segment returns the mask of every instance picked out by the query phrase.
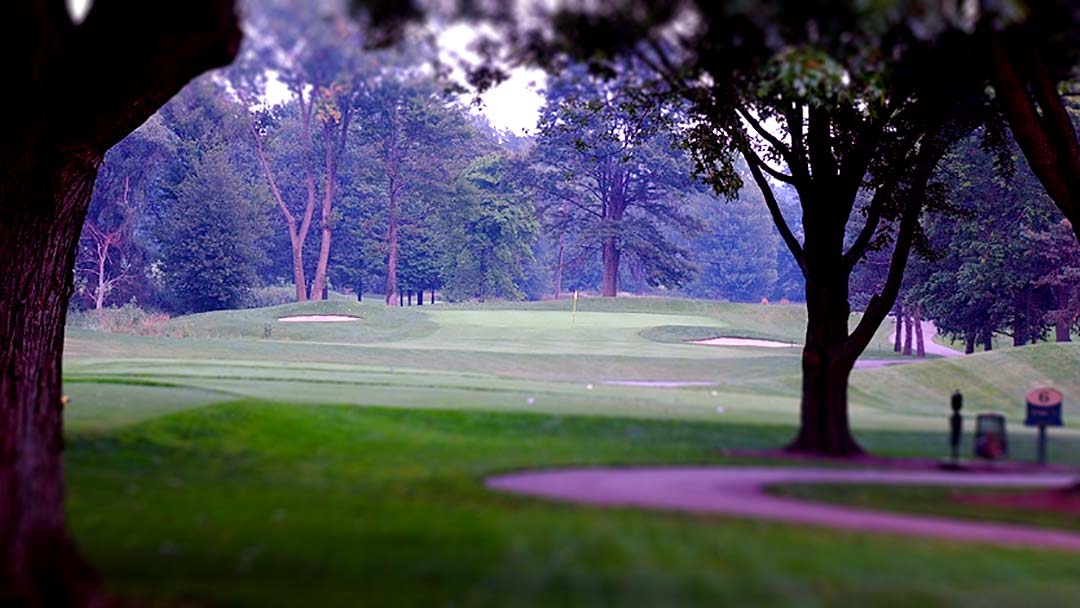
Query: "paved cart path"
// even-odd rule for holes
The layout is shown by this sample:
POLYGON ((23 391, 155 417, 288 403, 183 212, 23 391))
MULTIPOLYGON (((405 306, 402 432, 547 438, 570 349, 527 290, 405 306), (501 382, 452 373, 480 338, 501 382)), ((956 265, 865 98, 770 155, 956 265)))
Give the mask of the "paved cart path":
POLYGON ((972 473, 921 471, 816 469, 800 468, 711 466, 707 467, 658 467, 569 469, 523 472, 494 476, 485 481, 489 488, 512 493, 594 505, 613 506, 719 514, 799 524, 808 524, 864 532, 901 534, 941 539, 983 542, 1014 546, 1080 551, 1080 533, 1010 524, 959 520, 940 517, 902 514, 819 503, 769 495, 765 491, 766 486, 793 483, 835 483, 933 485, 960 487, 981 486, 1047 488, 1064 487, 1077 482, 1077 475, 1060 474, 972 473))

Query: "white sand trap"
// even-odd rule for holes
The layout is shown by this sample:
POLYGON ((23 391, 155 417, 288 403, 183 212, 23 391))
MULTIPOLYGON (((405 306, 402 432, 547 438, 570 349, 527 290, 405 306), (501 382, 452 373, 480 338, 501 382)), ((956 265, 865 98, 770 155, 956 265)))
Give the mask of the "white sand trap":
POLYGON ((783 348, 794 348, 801 345, 770 340, 727 337, 718 337, 709 339, 692 341, 689 343, 710 346, 739 347, 783 348))
POLYGON ((715 385, 715 382, 707 381, 668 381, 646 380, 611 380, 602 382, 606 385, 610 385, 638 387, 673 388, 688 387, 711 386, 715 385))
POLYGON ((334 322, 350 322, 362 320, 356 316, 340 315, 294 315, 276 319, 281 322, 292 323, 334 322))

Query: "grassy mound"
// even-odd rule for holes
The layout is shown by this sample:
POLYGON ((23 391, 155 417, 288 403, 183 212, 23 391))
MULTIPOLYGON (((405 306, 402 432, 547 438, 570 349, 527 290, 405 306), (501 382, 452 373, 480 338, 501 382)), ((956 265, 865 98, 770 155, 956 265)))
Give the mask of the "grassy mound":
POLYGON ((187 337, 222 339, 240 338, 249 339, 265 339, 269 328, 269 339, 290 341, 363 343, 386 342, 427 335, 437 327, 417 309, 390 307, 377 303, 360 303, 347 300, 332 299, 324 301, 297 303, 261 308, 210 312, 173 318, 167 326, 174 333, 187 337), (346 324, 286 323, 277 320, 283 317, 318 314, 356 316, 360 321, 346 324))

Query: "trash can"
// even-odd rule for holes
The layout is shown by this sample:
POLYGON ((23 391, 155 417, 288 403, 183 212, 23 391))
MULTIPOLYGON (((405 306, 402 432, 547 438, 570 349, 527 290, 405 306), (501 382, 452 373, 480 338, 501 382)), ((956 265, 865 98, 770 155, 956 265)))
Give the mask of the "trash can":
POLYGON ((1004 414, 998 413, 982 413, 977 415, 974 448, 976 457, 989 460, 1004 458, 1008 456, 1008 445, 1006 427, 1006 420, 1004 414))

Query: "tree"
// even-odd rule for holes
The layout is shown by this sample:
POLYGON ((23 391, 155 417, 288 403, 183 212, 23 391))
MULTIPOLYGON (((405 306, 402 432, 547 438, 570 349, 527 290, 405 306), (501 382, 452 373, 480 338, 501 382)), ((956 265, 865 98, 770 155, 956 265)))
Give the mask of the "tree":
POLYGON ((722 298, 733 301, 757 302, 774 294, 778 277, 778 255, 788 255, 778 249, 782 245, 769 217, 766 205, 759 192, 752 188, 745 188, 737 199, 727 202, 705 194, 696 195, 694 202, 704 225, 701 235, 692 240, 689 248, 692 258, 700 267, 698 275, 686 288, 686 292, 696 297, 722 298))
POLYGON ((1047 312, 1054 327, 1055 342, 1071 342, 1071 333, 1080 318, 1080 246, 1076 241, 1071 223, 1064 218, 1046 230, 1039 231, 1027 230, 1023 234, 1026 245, 1025 256, 1033 260, 1034 264, 1044 270, 1034 281, 1035 287, 1048 290, 1051 309, 1047 312))
MULTIPOLYGON (((541 115, 534 155, 537 192, 545 202, 546 214, 564 249, 567 236, 572 236, 579 256, 600 253, 603 267, 602 296, 616 297, 619 286, 619 271, 625 256, 642 268, 650 284, 676 287, 687 281, 691 270, 686 253, 664 234, 664 229, 691 230, 697 225, 683 208, 686 193, 693 188, 689 162, 675 141, 664 106, 647 103, 634 93, 644 83, 640 76, 627 68, 618 79, 607 79, 589 74, 585 66, 575 65, 548 84, 547 103, 541 115)), ((561 284, 561 261, 556 280, 561 284)))
POLYGON ((401 71, 396 73, 397 78, 384 78, 358 102, 358 121, 365 125, 358 137, 366 149, 365 155, 373 161, 369 166, 369 178, 379 199, 383 202, 383 249, 385 253, 385 297, 387 305, 396 305, 399 288, 399 267, 403 227, 412 217, 421 217, 424 209, 424 190, 433 183, 450 181, 471 134, 460 113, 445 106, 431 81, 401 71))
POLYGON ((241 37, 231 0, 196 0, 163 7, 135 2, 98 0, 80 25, 73 22, 61 2, 7 2, 0 11, 0 44, 8 65, 6 85, 20 94, 8 97, 9 118, 1 129, 0 169, 0 603, 7 605, 100 605, 102 597, 98 579, 78 554, 63 522, 61 361, 65 313, 73 288, 73 264, 96 173, 106 150, 137 127, 193 77, 206 70, 232 61, 241 37))
POLYGON ((443 273, 446 279, 445 294, 452 300, 501 298, 520 299, 525 296, 518 285, 523 282, 528 264, 533 258, 533 248, 539 229, 533 206, 518 193, 514 183, 507 175, 509 165, 506 159, 496 154, 475 159, 455 182, 453 204, 449 205, 441 222, 447 229, 445 236, 446 247, 443 273))
POLYGON ((1075 234, 1080 238, 1080 145, 1074 120, 1075 106, 1062 93, 1058 85, 1075 77, 1080 54, 1080 16, 1074 3, 1067 0, 1031 0, 1023 3, 1023 11, 1016 11, 1006 3, 996 11, 988 10, 983 17, 982 56, 987 57, 989 80, 1000 108, 1031 169, 1072 226, 1075 234))
POLYGON ((263 203, 265 194, 236 170, 224 143, 217 143, 193 163, 192 172, 177 189, 178 195, 157 227, 157 237, 161 245, 162 269, 173 310, 184 313, 241 307, 257 277, 256 267, 263 255, 257 244, 266 228, 263 203))
POLYGON ((1011 333, 1016 347, 1043 338, 1051 310, 1062 311, 1066 334, 1074 318, 1071 314, 1071 259, 1080 248, 1069 233, 1063 243, 1058 213, 1029 168, 1018 165, 1020 150, 1009 144, 996 151, 985 138, 990 132, 983 129, 983 140, 975 136, 959 143, 942 165, 942 177, 949 185, 950 204, 960 211, 961 221, 943 217, 929 224, 927 232, 933 263, 912 282, 910 297, 912 305, 921 305, 945 334, 965 341, 967 352, 973 352, 978 343, 988 350, 996 333, 1011 333))
POLYGON ((703 26, 688 34, 649 23, 629 52, 666 79, 670 92, 689 102, 695 119, 687 138, 698 165, 717 191, 733 197, 741 185, 732 160, 742 156, 765 199, 776 227, 804 276, 808 323, 802 361, 803 376, 800 429, 789 450, 848 456, 862 451, 850 433, 847 403, 848 380, 852 367, 894 305, 922 211, 939 199, 939 189, 931 183, 935 168, 951 142, 971 129, 981 107, 960 87, 956 69, 938 56, 951 38, 943 35, 932 45, 923 44, 919 28, 951 28, 947 16, 931 10, 918 17, 841 5, 810 4, 796 8, 780 2, 774 14, 760 7, 695 4, 703 26), (870 297, 857 327, 849 329, 851 273, 869 251, 892 244, 888 276, 879 292, 870 297), (794 187, 802 210, 803 237, 801 242, 782 213, 773 185, 777 181, 794 187), (849 221, 862 226, 853 242, 845 243, 849 221))
POLYGON ((327 280, 333 228, 333 205, 337 192, 337 173, 344 160, 356 103, 366 86, 374 60, 372 56, 362 53, 363 40, 358 30, 341 11, 325 15, 308 4, 289 0, 268 0, 254 4, 250 25, 258 34, 239 64, 229 72, 232 88, 251 111, 250 139, 268 185, 284 222, 292 254, 293 278, 297 301, 321 299, 327 280), (289 125, 288 119, 295 121, 296 131, 287 138, 278 137, 282 147, 292 153, 286 169, 275 170, 266 140, 272 132, 289 125), (317 206, 320 243, 309 295, 304 261, 305 243, 314 223, 317 206), (286 86, 291 95, 290 107, 267 108, 265 100, 268 76, 271 72, 286 86), (292 198, 280 184, 283 175, 304 184, 292 198))

